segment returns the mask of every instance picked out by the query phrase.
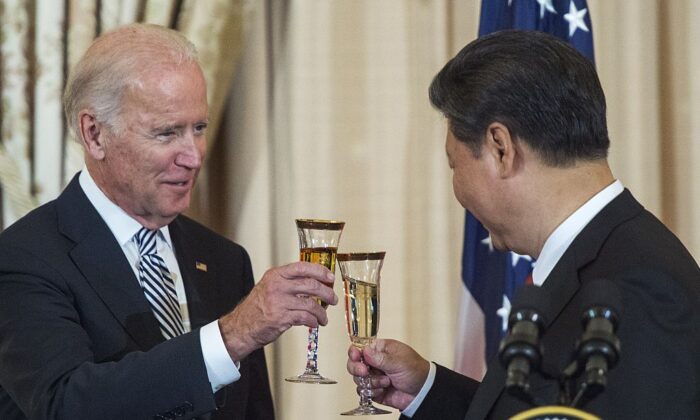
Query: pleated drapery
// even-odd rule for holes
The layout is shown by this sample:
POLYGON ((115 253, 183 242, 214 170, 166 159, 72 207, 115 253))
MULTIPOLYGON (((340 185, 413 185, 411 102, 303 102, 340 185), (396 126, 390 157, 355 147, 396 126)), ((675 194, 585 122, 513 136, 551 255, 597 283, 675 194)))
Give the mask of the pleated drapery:
MULTIPOLYGON (((243 0, 209 0, 203 1, 181 0, 1 0, 0 5, 0 36, 2 40, 0 59, 0 90, 2 101, 0 151, 0 185, 1 197, 0 228, 7 226, 36 206, 56 197, 69 180, 83 165, 82 148, 72 138, 65 126, 61 102, 61 97, 69 71, 97 35, 117 26, 134 22, 156 23, 182 31, 196 46, 208 85, 211 133, 214 138, 242 42, 243 27, 241 18, 245 4, 243 0)), ((207 188, 204 182, 194 208, 207 213, 207 188)))

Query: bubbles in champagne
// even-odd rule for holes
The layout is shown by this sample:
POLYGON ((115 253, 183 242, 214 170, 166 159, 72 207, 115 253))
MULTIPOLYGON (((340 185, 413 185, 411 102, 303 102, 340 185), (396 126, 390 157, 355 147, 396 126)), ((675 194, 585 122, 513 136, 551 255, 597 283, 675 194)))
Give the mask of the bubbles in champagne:
POLYGON ((370 339, 376 337, 378 332, 379 314, 379 301, 378 288, 376 284, 364 282, 347 277, 343 277, 345 297, 346 321, 349 335, 353 344, 357 347, 363 347, 369 343, 370 339))
MULTIPOLYGON (((324 265, 332 272, 334 272, 337 252, 337 248, 331 247, 319 247, 317 248, 302 248, 300 251, 300 261, 309 262, 324 265)), ((325 308, 329 305, 316 297, 313 297, 319 304, 325 308)))
POLYGON ((320 264, 325 266, 332 272, 334 272, 337 252, 337 248, 327 247, 321 248, 302 248, 300 251, 300 260, 302 261, 320 264))

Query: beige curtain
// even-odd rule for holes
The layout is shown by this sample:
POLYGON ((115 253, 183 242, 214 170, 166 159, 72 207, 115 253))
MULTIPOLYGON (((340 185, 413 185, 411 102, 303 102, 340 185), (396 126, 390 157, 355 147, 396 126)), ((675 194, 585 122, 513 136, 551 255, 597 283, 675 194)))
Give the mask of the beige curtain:
POLYGON ((700 3, 692 0, 669 1, 657 0, 643 0, 631 5, 627 2, 599 0, 589 0, 593 23, 597 65, 608 100, 608 120, 612 144, 610 160, 615 174, 630 188, 645 206, 663 220, 684 242, 696 259, 700 261, 700 171, 697 163, 700 159, 700 124, 696 115, 700 112, 700 48, 700 29, 697 24, 700 14, 700 3))
MULTIPOLYGON (((119 25, 140 21, 159 24, 180 30, 197 46, 208 85, 212 139, 215 134, 242 41, 242 17, 244 0, 177 1, 173 0, 63 0, 0 0, 0 35, 2 42, 0 53, 0 93, 2 100, 0 119, 0 229, 10 224, 36 206, 57 197, 63 187, 82 166, 82 149, 66 132, 61 103, 61 96, 68 70, 74 65, 96 35, 119 25)), ((199 191, 195 209, 208 214, 208 188, 206 183, 199 191)))
MULTIPOLYGON (((225 190, 226 219, 221 231, 243 244, 251 254, 257 277, 268 267, 299 259, 294 219, 300 217, 330 218, 347 221, 340 243, 340 250, 385 250, 380 334, 413 342, 418 350, 447 365, 451 365, 457 296, 460 289, 458 262, 461 250, 463 211, 453 198, 443 144, 445 125, 426 100, 427 85, 454 48, 445 28, 451 28, 452 4, 442 1, 393 1, 319 1, 269 2, 251 10, 247 18, 251 28, 230 97, 224 141, 219 141, 212 154, 225 156, 227 164, 211 171, 224 174, 229 183, 225 190)), ((267 349, 277 410, 281 419, 338 419, 340 411, 358 404, 354 384, 344 368, 348 345, 342 305, 329 310, 330 324, 320 331, 319 367, 322 373, 339 381, 338 385, 287 384, 282 378, 301 373, 305 362, 306 328, 293 328, 267 349)), ((473 11, 463 15, 473 21, 473 11)))
MULTIPOLYGON (((197 1, 141 1, 103 2, 71 0, 62 13, 52 1, 2 0, 2 143, 0 147, 0 172, 4 226, 35 205, 57 194, 62 184, 80 167, 81 155, 71 160, 71 144, 64 139, 58 108, 35 110, 58 96, 65 76, 44 76, 41 65, 60 69, 64 55, 71 63, 99 28, 138 19, 167 24, 185 22, 199 29, 186 29, 204 57, 219 61, 207 72, 214 109, 228 97, 217 142, 212 138, 207 172, 200 181, 200 199, 191 213, 220 232, 244 245, 251 254, 257 279, 268 267, 298 259, 294 217, 319 217, 346 220, 341 250, 387 250, 383 279, 380 336, 406 340, 427 357, 449 367, 452 363, 458 301, 463 212, 452 196, 450 176, 444 157, 444 120, 429 107, 426 91, 433 74, 477 33, 479 0, 301 0, 197 1), (61 45, 63 19, 67 20, 69 48, 52 59, 46 45, 61 45), (38 19, 44 5, 51 4, 51 12, 38 19), (225 76, 235 73, 230 91, 225 76), (41 51, 40 61, 26 59, 41 51), (38 174, 60 171, 61 177, 38 174), (210 12, 226 5, 228 12, 210 12), (177 17, 185 12, 194 14, 191 18, 177 17)), ((615 174, 643 203, 681 237, 696 258, 700 260, 700 168, 694 164, 700 157, 700 94, 700 3, 694 0, 640 0, 632 4, 618 0, 589 0, 598 69, 608 98, 608 118, 612 145, 610 159, 615 174)), ((300 373, 304 364, 306 330, 295 327, 266 349, 278 416, 281 420, 341 418, 337 413, 357 403, 354 385, 344 369, 347 346, 342 306, 329 309, 330 325, 321 329, 319 363, 321 372, 340 381, 338 385, 318 386, 285 383, 282 378, 300 373)))

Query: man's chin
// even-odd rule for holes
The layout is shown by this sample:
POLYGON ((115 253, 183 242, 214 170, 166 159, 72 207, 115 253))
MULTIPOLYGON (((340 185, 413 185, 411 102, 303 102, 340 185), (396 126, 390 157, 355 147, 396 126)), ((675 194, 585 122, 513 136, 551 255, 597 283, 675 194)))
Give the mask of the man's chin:
POLYGON ((500 239, 501 238, 495 237, 490 233, 489 234, 491 238, 491 243, 494 249, 498 251, 505 252, 511 251, 511 249, 500 239))
POLYGON ((494 243, 493 246, 495 250, 502 252, 507 252, 511 250, 502 244, 498 243, 494 243))
POLYGON ((159 221, 159 224, 166 225, 173 221, 176 217, 185 212, 189 209, 190 203, 189 195, 186 200, 184 199, 177 200, 168 204, 169 205, 159 208, 152 216, 159 221))
POLYGON ((187 202, 177 206, 173 206, 167 209, 161 213, 163 218, 173 220, 179 215, 185 212, 189 209, 190 205, 190 201, 188 199, 187 202))
POLYGON ((167 200, 164 200, 159 203, 163 205, 159 209, 163 215, 174 215, 173 217, 188 210, 190 206, 191 202, 192 190, 187 190, 189 191, 178 194, 173 194, 169 196, 167 200))

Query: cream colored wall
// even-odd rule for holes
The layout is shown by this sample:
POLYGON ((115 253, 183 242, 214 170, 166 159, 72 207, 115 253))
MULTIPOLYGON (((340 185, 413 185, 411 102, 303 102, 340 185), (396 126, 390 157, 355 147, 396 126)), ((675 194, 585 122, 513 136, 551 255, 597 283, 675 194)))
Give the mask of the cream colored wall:
POLYGON ((658 216, 678 235, 698 261, 700 261, 700 225, 697 220, 700 214, 700 170, 695 162, 700 158, 700 125, 696 117, 700 109, 700 74, 697 70, 700 63, 700 32, 696 23, 700 17, 700 4, 695 1, 673 1, 639 0, 631 8, 629 2, 602 0, 589 0, 593 23, 597 65, 608 102, 608 119, 611 142, 610 161, 614 172, 648 209, 658 216))
MULTIPOLYGON (((427 85, 451 53, 448 35, 434 29, 449 27, 450 5, 446 2, 407 2, 396 0, 379 2, 291 2, 287 9, 250 9, 251 33, 236 77, 227 127, 226 158, 232 158, 231 187, 226 190, 232 200, 227 232, 251 251, 255 271, 259 276, 268 266, 293 261, 298 255, 294 217, 332 218, 347 221, 340 246, 342 250, 385 250, 380 334, 415 343, 416 349, 449 366, 452 362, 454 315, 458 294, 463 211, 454 200, 443 147, 444 122, 426 100, 427 85)), ((345 332, 342 306, 329 309, 330 325, 321 329, 319 364, 322 373, 340 381, 336 386, 297 385, 284 382, 282 378, 300 373, 305 362, 306 328, 294 328, 268 349, 278 413, 282 419, 337 419, 341 410, 357 403, 351 377, 345 373, 345 356, 349 342, 345 332)))

